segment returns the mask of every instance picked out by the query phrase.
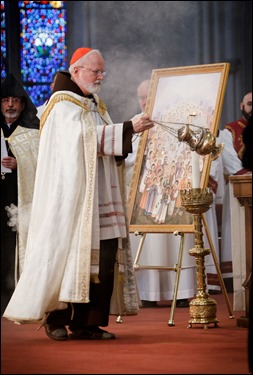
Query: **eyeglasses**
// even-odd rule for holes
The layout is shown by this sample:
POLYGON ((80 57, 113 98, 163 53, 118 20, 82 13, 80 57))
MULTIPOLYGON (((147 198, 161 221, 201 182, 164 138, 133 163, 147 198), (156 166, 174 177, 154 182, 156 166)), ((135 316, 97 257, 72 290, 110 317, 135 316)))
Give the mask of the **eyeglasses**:
POLYGON ((20 103, 22 100, 22 98, 18 97, 7 97, 5 98, 1 98, 1 102, 4 103, 9 103, 10 99, 13 103, 20 103))
POLYGON ((83 66, 78 66, 78 68, 82 68, 87 70, 93 73, 94 76, 103 75, 105 77, 107 73, 106 71, 100 70, 94 70, 87 68, 83 66))

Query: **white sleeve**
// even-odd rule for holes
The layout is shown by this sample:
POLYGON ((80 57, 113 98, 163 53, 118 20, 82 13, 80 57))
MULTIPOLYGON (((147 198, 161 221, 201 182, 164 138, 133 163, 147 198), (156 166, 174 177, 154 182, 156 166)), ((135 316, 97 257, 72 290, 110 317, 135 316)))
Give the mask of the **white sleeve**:
POLYGON ((37 107, 37 116, 40 120, 41 118, 41 116, 46 106, 47 102, 46 102, 41 105, 37 107))
POLYGON ((112 156, 122 156, 123 154, 123 141, 122 143, 123 135, 123 123, 119 123, 121 124, 104 125, 100 126, 100 125, 97 126, 98 142, 98 151, 101 155, 112 156))
POLYGON ((218 157, 217 159, 213 160, 211 164, 210 175, 215 181, 218 181, 219 173, 219 169, 220 157, 222 156, 218 157))
POLYGON ((232 135, 230 131, 226 129, 219 131, 219 137, 217 138, 217 142, 224 143, 224 149, 221 156, 224 170, 224 174, 226 174, 230 175, 234 174, 243 168, 242 163, 238 156, 233 144, 233 140, 232 135))

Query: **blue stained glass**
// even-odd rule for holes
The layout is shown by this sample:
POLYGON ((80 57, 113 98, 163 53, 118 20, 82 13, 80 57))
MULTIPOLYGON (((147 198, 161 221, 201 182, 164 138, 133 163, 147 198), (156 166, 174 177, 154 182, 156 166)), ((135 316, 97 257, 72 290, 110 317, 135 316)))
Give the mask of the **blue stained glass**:
MULTIPOLYGON (((37 8, 39 7, 43 9, 44 8, 52 8, 51 2, 49 1, 19 1, 19 8, 24 8, 28 9, 37 8)), ((66 3, 63 1, 59 2, 57 3, 66 3)), ((63 6, 65 5, 63 4, 62 4, 63 6)))
POLYGON ((4 1, 1 1, 1 79, 2 79, 6 77, 6 29, 5 16, 5 12, 4 1))
POLYGON ((34 104, 37 106, 44 103, 49 97, 50 95, 50 90, 48 86, 49 85, 40 85, 26 86, 24 83, 24 87, 29 96, 34 104))
POLYGON ((6 27, 5 20, 5 10, 4 1, 1 1, 1 29, 6 27))
POLYGON ((20 40, 21 62, 21 70, 22 80, 33 102, 37 106, 43 103, 50 96, 50 84, 56 71, 67 68, 66 26, 66 16, 65 1, 59 2, 63 6, 58 9, 53 8, 49 1, 24 1, 19 3, 20 11, 20 40))

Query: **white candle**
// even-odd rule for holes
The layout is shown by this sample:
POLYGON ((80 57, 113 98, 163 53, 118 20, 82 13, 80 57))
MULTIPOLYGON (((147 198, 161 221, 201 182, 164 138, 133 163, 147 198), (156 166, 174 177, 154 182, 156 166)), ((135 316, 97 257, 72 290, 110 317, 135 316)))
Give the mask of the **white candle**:
POLYGON ((200 188, 200 169, 199 158, 199 154, 196 153, 198 152, 192 151, 192 188, 200 188))

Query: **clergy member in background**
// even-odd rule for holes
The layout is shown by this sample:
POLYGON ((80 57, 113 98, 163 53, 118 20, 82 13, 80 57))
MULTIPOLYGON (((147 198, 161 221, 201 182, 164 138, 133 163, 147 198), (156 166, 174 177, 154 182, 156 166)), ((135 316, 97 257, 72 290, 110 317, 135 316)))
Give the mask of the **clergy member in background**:
POLYGON ((2 153, 1 166, 1 307, 2 313, 6 306, 14 290, 17 281, 22 271, 25 252, 26 243, 35 175, 39 142, 39 120, 36 115, 37 110, 19 80, 11 73, 6 78, 1 84, 1 149, 2 153), (23 224, 18 225, 17 218, 21 219, 23 224), (7 152, 3 155, 4 150, 7 152))

